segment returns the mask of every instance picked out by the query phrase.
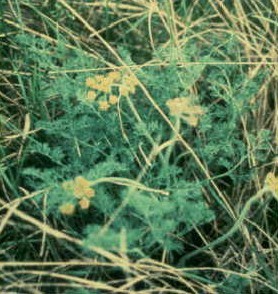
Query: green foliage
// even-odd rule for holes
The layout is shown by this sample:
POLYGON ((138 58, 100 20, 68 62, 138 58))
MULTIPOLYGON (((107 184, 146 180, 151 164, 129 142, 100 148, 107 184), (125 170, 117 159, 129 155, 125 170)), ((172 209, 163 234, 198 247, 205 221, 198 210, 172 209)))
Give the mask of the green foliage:
MULTIPOLYGON (((169 1, 159 1, 158 6, 166 14, 145 13, 134 21, 124 12, 125 21, 117 22, 119 14, 126 10, 127 1, 102 1, 96 2, 94 19, 86 12, 92 1, 68 2, 76 12, 82 14, 87 23, 100 30, 101 35, 116 51, 128 70, 121 63, 91 30, 83 35, 82 21, 76 17, 58 1, 43 1, 44 15, 40 1, 26 1, 22 4, 22 13, 17 30, 8 35, 10 50, 0 49, 9 72, 14 72, 11 82, 5 79, 3 85, 16 85, 1 97, 15 96, 18 92, 20 97, 13 105, 7 107, 5 115, 1 115, 1 136, 13 132, 17 135, 2 139, 4 143, 16 138, 13 143, 1 148, 0 179, 9 201, 21 194, 46 189, 46 191, 19 205, 28 212, 34 205, 33 214, 63 231, 84 241, 84 256, 98 258, 89 248, 93 245, 136 261, 149 258, 175 265, 189 251, 223 233, 230 224, 228 204, 238 216, 238 199, 231 199, 230 195, 238 194, 243 203, 246 189, 241 192, 240 187, 253 186, 252 182, 275 155, 272 142, 273 135, 267 124, 253 118, 261 106, 257 96, 271 72, 263 67, 250 74, 250 65, 221 62, 238 60, 244 50, 242 42, 228 31, 219 33, 208 31, 206 16, 216 13, 208 1, 192 1, 173 1, 173 8, 180 18, 174 23, 169 1), (108 74, 118 70, 123 77, 132 71, 144 87, 135 82, 134 90, 129 79, 127 84, 129 95, 120 91, 121 80, 114 83, 108 91, 97 90, 86 82, 88 78, 105 80, 108 74), (27 14, 35 13, 34 19, 44 24, 42 32, 37 34, 23 25, 27 14), (108 102, 111 95, 122 93, 115 104, 111 103, 107 109, 101 109, 100 102, 108 102), (26 114, 30 115, 30 127, 26 135, 24 128, 26 114), (89 90, 94 91, 95 101, 88 99, 89 90), (175 45, 173 24, 179 32, 175 45), (154 36, 154 47, 144 41, 154 36), (171 109, 169 101, 179 103, 171 109), (84 182, 79 187, 76 178, 84 182), (146 34, 146 24, 151 26, 146 34), (206 30, 210 35, 207 42, 206 30), (179 113, 180 108, 185 109, 183 113, 179 113)), ((215 285, 219 293, 246 292, 251 286, 250 281, 237 275, 225 277, 204 274, 200 271, 200 283, 215 285)), ((122 275, 121 271, 109 269, 102 272, 97 270, 94 280, 122 275)), ((210 259, 191 261, 194 267, 211 265, 224 252, 225 248, 210 259)), ((76 288, 64 292, 85 294, 101 292, 76 288)), ((241 243, 244 234, 234 241, 232 251, 241 243)), ((5 33, 11 30, 0 21, 0 30, 5 33)), ((50 250, 49 259, 63 259, 50 250)), ((71 273, 85 276, 86 271, 77 269, 71 273)), ((264 276, 272 276, 265 261, 264 276)), ((41 258, 42 248, 52 242, 46 239, 39 249, 41 258)), ((141 11, 141 3, 135 3, 133 11, 141 11)), ((75 249, 71 249, 63 256, 75 256, 75 249)), ((25 239, 20 248, 24 252, 27 243, 25 239)), ((237 9, 231 4, 226 4, 233 10, 237 9)), ((165 283, 177 283, 174 279, 165 283)), ((0 8, 1 18, 5 17, 0 8)))
POLYGON ((147 254, 155 250, 164 249, 168 251, 181 251, 183 248, 181 238, 195 227, 203 224, 209 222, 214 219, 214 214, 204 203, 202 196, 197 185, 189 184, 184 183, 169 196, 160 198, 146 194, 137 192, 129 196, 125 192, 123 197, 129 197, 128 206, 114 222, 111 228, 103 234, 96 233, 100 231, 102 227, 90 225, 86 230, 88 235, 87 244, 99 246, 109 249, 120 247, 120 232, 123 227, 126 232, 127 247, 128 251, 133 252, 139 249, 147 254))
MULTIPOLYGON (((95 104, 87 104, 83 102, 86 91, 85 80, 88 75, 59 74, 52 82, 43 76, 38 81, 37 88, 48 110, 47 115, 33 116, 34 127, 40 130, 29 140, 25 153, 24 167, 21 179, 22 185, 30 189, 49 188, 50 190, 47 200, 47 214, 59 215, 59 206, 65 203, 77 204, 78 200, 73 198, 61 188, 63 182, 80 175, 91 181, 107 177, 114 177, 134 179, 138 173, 138 164, 134 159, 134 151, 140 146, 146 150, 150 148, 155 137, 162 134, 161 141, 170 140, 171 133, 159 115, 144 103, 137 103, 137 110, 143 122, 136 123, 130 113, 129 105, 126 100, 121 103, 123 124, 128 136, 128 142, 124 140, 120 123, 116 110, 100 112, 95 104)), ((91 201, 90 212, 94 215, 93 219, 89 218, 85 234, 87 242, 112 250, 120 246, 119 236, 123 228, 126 232, 127 248, 132 252, 139 249, 146 254, 159 250, 181 251, 183 247, 182 238, 193 229, 214 219, 214 214, 205 203, 198 183, 191 182, 191 174, 167 161, 161 156, 159 161, 155 162, 143 179, 144 185, 163 189, 170 192, 170 196, 160 196, 150 193, 133 192, 131 196, 126 188, 110 183, 102 183, 95 186, 96 196, 91 201), (105 233, 101 233, 105 221, 112 217, 116 210, 127 197, 130 198, 127 205, 105 233), (177 180, 181 175, 190 182, 177 180)), ((197 81, 204 70, 204 66, 180 69, 173 65, 161 71, 154 69, 141 70, 139 75, 150 90, 153 96, 157 97, 157 102, 167 114, 166 100, 188 94, 187 90, 197 81), (172 87, 162 87, 170 83, 172 87), (186 79, 187 75, 191 76, 190 80, 186 79)), ((71 53, 66 59, 67 49, 61 46, 55 47, 25 35, 20 35, 16 40, 26 47, 27 62, 35 65, 41 70, 57 70, 59 65, 59 70, 66 70, 70 64, 74 69, 74 64, 84 64, 85 57, 71 53), (46 52, 56 52, 52 56, 46 52)), ((35 199, 40 203, 41 199, 38 195, 35 199)), ((87 213, 78 210, 86 218, 87 213)), ((138 98, 143 94, 138 90, 138 98)), ((127 54, 125 50, 121 54, 127 54)))
MULTIPOLYGON (((109 177, 114 177, 134 179, 138 173, 138 164, 135 160, 134 153, 140 145, 146 150, 152 147, 155 138, 159 136, 161 142, 169 140, 172 135, 168 127, 159 115, 145 102, 139 88, 133 98, 142 122, 136 122, 132 116, 128 101, 123 99, 121 105, 122 127, 116 109, 100 113, 95 103, 89 104, 83 102, 86 94, 85 79, 89 75, 64 73, 58 75, 52 82, 42 76, 37 82, 39 91, 48 109, 48 115, 33 117, 34 126, 40 130, 29 140, 25 155, 24 169, 22 175, 22 184, 31 189, 50 188, 47 207, 48 213, 57 215, 59 206, 65 203, 77 204, 78 200, 73 198, 61 188, 63 182, 80 175, 91 181, 109 177), (127 131, 128 141, 124 140, 121 127, 127 131), (140 98, 142 102, 136 102, 140 98)), ((169 196, 158 196, 152 193, 134 192, 130 195, 129 189, 110 183, 102 183, 95 186, 96 196, 91 201, 90 213, 94 215, 93 219, 89 218, 85 233, 86 243, 112 250, 119 249, 121 245, 120 232, 124 229, 128 250, 132 252, 139 249, 147 255, 158 250, 175 251, 182 251, 184 236, 193 229, 214 219, 213 210, 206 205, 201 192, 201 184, 192 180, 192 171, 196 169, 196 164, 192 158, 188 158, 187 163, 190 169, 182 169, 183 163, 175 160, 179 149, 173 145, 170 157, 161 155, 143 178, 143 183, 148 186, 163 189, 170 192, 169 196), (102 228, 126 199, 128 203, 115 218, 109 228, 102 232, 102 228)), ((263 79, 261 74, 249 81, 246 74, 228 66, 208 66, 202 65, 183 68, 177 67, 174 62, 178 56, 184 56, 184 61, 190 61, 193 48, 198 55, 198 50, 193 45, 179 52, 161 50, 156 53, 158 58, 168 59, 173 64, 162 69, 154 67, 143 69, 137 74, 165 113, 169 112, 166 103, 170 98, 190 96, 190 87, 199 82, 201 90, 196 100, 206 109, 206 114, 201 117, 198 137, 192 135, 192 127, 183 123, 181 133, 186 137, 190 136, 190 142, 197 150, 201 158, 215 175, 226 173, 234 181, 245 180, 252 175, 252 171, 243 172, 233 167, 248 156, 247 144, 242 139, 239 129, 240 118, 250 109, 255 107, 249 103, 258 90, 263 79), (221 97, 219 103, 213 101, 221 97)), ((26 47, 27 62, 43 70, 65 70, 77 66, 88 67, 87 57, 77 51, 73 52, 60 45, 56 47, 26 35, 19 35, 16 40, 26 47), (51 55, 47 52, 56 52, 51 55)), ((125 59, 129 59, 129 53, 122 47, 121 53, 125 59)), ((263 135, 261 146, 256 149, 261 150, 266 143, 267 136, 263 135)), ((201 57, 202 60, 209 60, 209 55, 201 57)), ((81 210, 77 212, 83 214, 86 221, 86 213, 81 210)))
POLYGON ((244 278, 240 276, 234 275, 230 275, 218 289, 219 293, 227 294, 231 294, 236 292, 239 293, 246 293, 249 283, 248 279, 244 278))

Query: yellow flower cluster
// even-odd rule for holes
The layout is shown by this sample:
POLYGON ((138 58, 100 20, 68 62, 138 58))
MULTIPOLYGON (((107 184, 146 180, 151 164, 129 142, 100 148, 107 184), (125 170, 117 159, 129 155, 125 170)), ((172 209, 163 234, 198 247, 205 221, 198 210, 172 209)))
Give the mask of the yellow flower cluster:
POLYGON ((195 127, 198 123, 199 119, 200 116, 204 114, 204 110, 199 106, 197 105, 193 105, 192 100, 188 97, 183 97, 179 98, 169 99, 166 103, 169 109, 172 116, 177 116, 183 119, 190 125, 195 127))
POLYGON ((107 111, 110 107, 110 104, 106 101, 99 101, 99 110, 103 111, 107 111))
MULTIPOLYGON (((90 205, 90 198, 94 197, 95 195, 95 190, 91 188, 91 182, 87 180, 83 177, 81 176, 77 176, 74 180, 62 182, 62 188, 66 191, 70 193, 79 200, 79 206, 83 209, 88 209, 90 205)), ((66 203, 62 205, 59 207, 61 213, 67 215, 71 215, 73 214, 75 210, 75 206, 70 203, 66 203)))
POLYGON ((266 185, 276 194, 278 195, 278 177, 275 177, 274 173, 268 173, 265 180, 266 185))
POLYGON ((86 85, 91 88, 105 93, 109 93, 111 90, 112 85, 118 82, 121 78, 121 73, 119 72, 111 72, 106 75, 97 75, 93 77, 90 77, 86 79, 86 85))
POLYGON ((92 102, 96 99, 97 95, 98 94, 94 91, 90 90, 91 91, 88 91, 86 99, 88 102, 92 102))
POLYGON ((118 100, 118 97, 115 95, 110 95, 109 98, 109 102, 112 106, 113 105, 117 104, 118 100))
POLYGON ((130 94, 134 94, 136 90, 136 87, 138 84, 136 77, 129 74, 125 74, 119 71, 114 71, 104 75, 97 75, 93 77, 88 77, 86 80, 86 86, 91 88, 87 93, 85 100, 90 103, 96 100, 98 92, 102 92, 109 95, 107 100, 98 101, 99 110, 103 111, 107 111, 111 105, 114 105, 118 103, 118 96, 111 94, 112 90, 112 87, 118 87, 118 91, 120 96, 126 97, 130 94))
POLYGON ((65 215, 71 215, 73 214, 75 210, 75 206, 73 204, 69 203, 66 203, 62 205, 59 208, 60 212, 65 215))
POLYGON ((138 87, 138 82, 135 76, 132 76, 128 74, 123 77, 121 85, 119 87, 119 91, 121 96, 128 96, 130 94, 134 94, 136 90, 137 85, 138 87))

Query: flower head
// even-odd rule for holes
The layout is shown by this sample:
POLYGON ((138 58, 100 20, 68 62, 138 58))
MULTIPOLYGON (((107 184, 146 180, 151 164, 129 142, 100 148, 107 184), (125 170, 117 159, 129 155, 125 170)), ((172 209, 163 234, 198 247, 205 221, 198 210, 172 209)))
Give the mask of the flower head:
POLYGON ((166 104, 168 107, 172 116, 177 116, 183 118, 188 124, 192 126, 196 126, 199 120, 199 117, 204 114, 204 110, 200 106, 196 105, 194 105, 189 97, 184 97, 180 98, 177 98, 171 99, 166 102, 166 104))
POLYGON ((91 87, 93 88, 95 84, 95 79, 91 77, 88 77, 86 80, 86 86, 91 87))
POLYGON ((60 212, 65 215, 72 215, 74 213, 75 209, 74 205, 70 203, 66 203, 62 205, 59 208, 60 212))
POLYGON ((111 80, 103 75, 95 75, 97 76, 87 78, 86 81, 86 86, 87 86, 93 89, 107 93, 111 92, 110 91, 111 84, 111 80))
POLYGON ((115 81, 119 80, 121 78, 121 74, 120 71, 111 71, 113 72, 109 72, 107 75, 107 78, 114 82, 115 81))
POLYGON ((104 78, 98 85, 98 88, 97 89, 103 92, 108 93, 110 92, 111 88, 111 82, 108 78, 104 78))
POLYGON ((103 111, 107 111, 110 107, 109 103, 106 101, 99 101, 99 110, 103 111))
POLYGON ((83 209, 88 209, 90 205, 90 200, 89 202, 88 198, 82 198, 79 202, 79 204, 82 210, 83 209))
POLYGON ((101 83, 105 78, 105 76, 103 75, 96 75, 95 74, 94 79, 96 83, 101 83))
MULTIPOLYGON (((122 72, 118 71, 112 71, 104 75, 97 75, 93 77, 88 77, 86 80, 86 85, 91 88, 97 91, 103 92, 107 94, 111 92, 111 86, 119 86, 119 91, 121 95, 127 97, 130 93, 134 94, 136 90, 136 86, 138 85, 138 81, 136 77, 127 73, 122 76, 122 72)), ((92 101, 97 97, 93 92, 89 91, 87 95, 87 100, 92 101)), ((102 110, 107 110, 108 108, 107 104, 100 104, 104 105, 99 108, 102 110)), ((114 98, 110 104, 116 104, 115 100, 114 98)))
POLYGON ((129 87, 129 91, 131 94, 135 94, 136 90, 136 86, 134 85, 130 85, 129 87))
MULTIPOLYGON (((62 182, 62 188, 66 191, 71 193, 75 198, 80 199, 79 204, 82 209, 86 209, 89 208, 90 204, 90 200, 89 199, 95 196, 95 190, 91 188, 91 182, 81 176, 77 176, 74 180, 62 182)), ((65 203, 59 207, 60 212, 63 214, 67 215, 71 215, 73 214, 75 210, 75 206, 71 203, 65 203)))
POLYGON ((95 196, 95 190, 91 188, 91 182, 87 180, 83 177, 81 176, 77 176, 74 180, 68 181, 66 181, 62 183, 62 187, 64 190, 69 192, 73 194, 76 198, 80 198, 84 197, 91 198, 95 196))
POLYGON ((84 197, 91 198, 95 195, 95 191, 89 186, 91 185, 90 181, 87 180, 81 176, 79 176, 74 179, 74 184, 73 193, 76 198, 80 198, 84 197))
POLYGON ((127 75, 126 75, 123 80, 123 83, 126 85, 131 86, 135 86, 135 88, 138 84, 138 81, 135 76, 127 75))
POLYGON ((109 103, 112 105, 117 104, 118 100, 118 97, 115 95, 110 95, 109 98, 109 103))
POLYGON ((91 90, 89 91, 88 91, 86 99, 88 102, 91 102, 95 100, 97 96, 96 92, 92 90, 91 90))
POLYGON ((120 95, 125 97, 129 95, 129 91, 130 92, 128 87, 124 85, 121 85, 119 88, 120 95))
POLYGON ((121 95, 123 96, 127 96, 131 93, 132 94, 134 94, 136 90, 136 86, 138 86, 138 82, 135 76, 132 76, 127 74, 127 75, 124 76, 122 80, 122 83, 119 89, 121 95))
POLYGON ((268 173, 266 177, 265 182, 270 189, 276 194, 278 195, 278 177, 275 177, 274 173, 270 172, 271 173, 268 173))
POLYGON ((181 98, 173 98, 175 99, 171 99, 166 102, 166 104, 168 107, 170 111, 170 114, 174 116, 177 115, 181 115, 183 112, 183 99, 181 98))

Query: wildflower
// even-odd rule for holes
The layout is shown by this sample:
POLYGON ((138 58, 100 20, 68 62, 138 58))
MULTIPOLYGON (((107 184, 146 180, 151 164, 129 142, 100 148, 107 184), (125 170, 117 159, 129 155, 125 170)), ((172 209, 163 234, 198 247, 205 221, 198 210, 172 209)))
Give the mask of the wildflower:
POLYGON ((108 93, 110 90, 110 84, 106 81, 108 80, 103 80, 102 82, 98 83, 96 83, 90 87, 96 90, 108 93))
POLYGON ((95 86, 95 88, 103 92, 108 93, 110 92, 111 83, 112 82, 108 80, 110 79, 104 78, 99 84, 95 86))
POLYGON ((171 99, 166 102, 167 107, 168 106, 171 115, 180 117, 184 119, 188 124, 192 126, 196 126, 199 120, 199 118, 204 112, 202 108, 200 106, 196 105, 192 105, 192 102, 190 98, 186 97, 187 98, 183 97, 181 98, 177 98, 171 99))
POLYGON ((129 93, 134 94, 136 90, 136 86, 138 85, 138 81, 137 81, 136 77, 128 75, 127 75, 123 78, 123 82, 122 89, 120 89, 120 92, 122 92, 122 96, 127 96, 129 93))
POLYGON ((99 110, 103 111, 107 111, 110 107, 109 103, 106 101, 99 101, 99 110))
POLYGON ((90 102, 94 101, 95 100, 97 96, 96 92, 91 90, 92 91, 88 91, 87 95, 87 99, 86 100, 90 102))
POLYGON ((135 85, 130 85, 129 88, 129 93, 134 94, 136 90, 136 89, 135 85))
POLYGON ((90 200, 89 202, 88 198, 82 198, 79 202, 79 204, 82 210, 83 209, 88 209, 90 205, 90 200))
POLYGON ((96 75, 96 76, 92 78, 90 77, 86 79, 86 85, 91 88, 104 92, 109 93, 110 89, 111 83, 110 79, 109 79, 102 75, 96 75))
POLYGON ((134 87, 138 85, 138 81, 135 76, 128 75, 124 77, 123 82, 124 84, 130 86, 134 86, 134 87))
POLYGON ((270 189, 273 190, 274 193, 278 195, 278 177, 275 177, 274 173, 270 172, 271 173, 268 173, 266 177, 265 182, 270 189))
POLYGON ((66 203, 62 205, 59 208, 60 212, 65 215, 72 215, 74 213, 75 209, 74 205, 70 203, 66 203))
POLYGON ((125 97, 129 95, 129 90, 127 86, 123 85, 122 84, 119 88, 119 91, 121 96, 125 96, 125 97))
POLYGON ((113 80, 111 81, 116 81, 120 79, 121 77, 121 73, 118 71, 112 71, 114 72, 110 72, 107 74, 107 78, 113 80))
MULTIPOLYGON (((120 82, 122 74, 120 71, 111 71, 113 72, 109 72, 106 76, 102 75, 97 75, 92 78, 90 77, 86 79, 86 85, 91 88, 108 94, 109 93, 111 92, 111 88, 114 84, 115 87, 115 82, 120 82)), ((136 90, 136 86, 138 85, 138 82, 135 76, 133 76, 126 74, 123 78, 119 86, 119 91, 121 95, 127 97, 130 93, 134 94, 136 90)), ((96 98, 94 94, 92 93, 88 93, 87 98, 88 101, 92 101, 96 98)), ((102 110, 107 110, 108 108, 106 104, 103 104, 102 110)), ((115 104, 116 102, 112 103, 117 99, 113 99, 111 103, 111 104, 115 104)))
POLYGON ((180 115, 184 112, 185 108, 186 105, 186 107, 188 106, 186 100, 185 102, 184 98, 175 98, 167 101, 166 104, 168 107, 170 111, 170 114, 174 116, 180 115))
POLYGON ((91 77, 88 77, 86 80, 86 86, 91 87, 93 88, 95 84, 95 79, 91 77))
POLYGON ((73 193, 76 198, 80 198, 84 197, 91 198, 95 195, 95 191, 89 186, 91 185, 90 181, 87 180, 81 176, 79 176, 75 178, 74 183, 73 193))
POLYGON ((109 98, 109 103, 113 105, 116 104, 117 104, 118 100, 118 97, 115 95, 110 95, 109 98))
MULTIPOLYGON (((66 191, 71 192, 73 196, 79 199, 79 204, 82 209, 86 209, 90 207, 90 203, 89 199, 95 196, 95 190, 91 188, 91 182, 81 176, 77 176, 74 180, 62 182, 62 188, 66 191)), ((63 214, 67 215, 71 215, 73 214, 75 210, 75 206, 73 204, 69 203, 65 203, 59 207, 60 212, 63 214)))
POLYGON ((187 117, 185 118, 184 118, 187 122, 189 125, 196 127, 198 123, 199 119, 198 117, 192 115, 187 117))
POLYGON ((101 83, 104 79, 105 78, 104 75, 98 75, 94 76, 94 79, 96 83, 101 83))

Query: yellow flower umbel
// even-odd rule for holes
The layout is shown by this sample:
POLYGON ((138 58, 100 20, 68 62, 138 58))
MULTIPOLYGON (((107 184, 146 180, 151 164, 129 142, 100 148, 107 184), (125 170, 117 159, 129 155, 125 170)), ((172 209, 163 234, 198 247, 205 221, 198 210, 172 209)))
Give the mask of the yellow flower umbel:
POLYGON ((274 173, 271 172, 267 174, 265 181, 266 185, 277 195, 278 195, 278 177, 275 177, 274 173))
POLYGON ((90 77, 86 79, 86 86, 87 86, 95 90, 97 90, 102 92, 109 93, 110 92, 111 80, 107 79, 105 76, 101 75, 98 75, 94 77, 90 77))
POLYGON ((99 110, 103 111, 107 111, 110 107, 109 103, 106 101, 99 101, 99 110))
MULTIPOLYGON (((81 176, 77 176, 74 180, 62 182, 62 188, 66 191, 70 193, 79 200, 79 204, 82 209, 86 209, 89 208, 90 204, 90 200, 89 199, 95 196, 95 190, 91 188, 91 182, 87 180, 83 177, 81 176)), ((65 204, 60 207, 60 209, 61 213, 69 215, 74 213, 74 206, 71 204, 65 204)))
POLYGON ((86 79, 86 86, 89 87, 94 88, 95 83, 95 79, 91 77, 90 77, 86 79))
POLYGON ((75 209, 74 205, 70 203, 66 203, 62 205, 59 208, 60 212, 65 215, 72 215, 74 213, 75 209))
POLYGON ((123 73, 120 71, 113 71, 103 75, 97 75, 93 77, 88 77, 86 80, 86 86, 92 89, 87 92, 87 96, 85 100, 88 102, 92 102, 97 99, 97 95, 101 92, 105 94, 107 100, 104 100, 98 101, 98 106, 100 111, 107 111, 111 105, 114 105, 118 103, 118 97, 112 93, 117 89, 120 96, 125 97, 135 93, 138 82, 135 76, 133 76, 128 73, 123 73))
POLYGON ((110 95, 109 98, 109 103, 112 105, 117 104, 118 100, 118 97, 115 95, 110 95))
POLYGON ((127 74, 123 77, 122 82, 121 86, 120 84, 119 91, 121 96, 128 96, 130 94, 134 94, 136 90, 137 85, 138 87, 138 82, 135 76, 132 76, 128 74, 127 74))
POLYGON ((107 74, 107 78, 112 81, 115 82, 116 82, 121 79, 121 73, 118 71, 113 71, 115 72, 110 72, 107 74))
POLYGON ((120 85, 119 90, 120 95, 125 97, 129 95, 130 92, 128 86, 122 85, 120 85))
POLYGON ((96 99, 97 95, 95 91, 91 90, 89 91, 88 91, 86 99, 86 101, 91 102, 92 102, 96 99))
POLYGON ((100 92, 109 93, 111 90, 112 85, 116 83, 121 78, 121 74, 118 70, 118 72, 110 72, 106 75, 97 75, 93 77, 90 77, 86 79, 86 86, 87 86, 93 89, 100 91, 100 92))
POLYGON ((80 208, 86 210, 84 209, 88 209, 90 205, 90 201, 86 198, 82 198, 79 202, 80 208))
POLYGON ((188 124, 195 127, 198 123, 199 119, 200 116, 204 114, 204 110, 199 106, 198 105, 194 105, 189 97, 183 97, 181 98, 177 98, 171 99, 166 102, 166 104, 168 107, 172 116, 176 116, 181 118, 185 120, 188 124))
POLYGON ((91 198, 95 195, 95 191, 89 186, 91 185, 90 181, 87 180, 81 176, 75 177, 73 189, 73 193, 76 198, 80 198, 84 197, 91 198))

